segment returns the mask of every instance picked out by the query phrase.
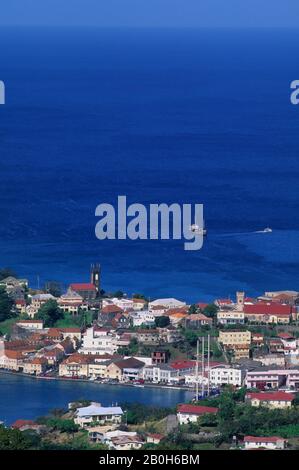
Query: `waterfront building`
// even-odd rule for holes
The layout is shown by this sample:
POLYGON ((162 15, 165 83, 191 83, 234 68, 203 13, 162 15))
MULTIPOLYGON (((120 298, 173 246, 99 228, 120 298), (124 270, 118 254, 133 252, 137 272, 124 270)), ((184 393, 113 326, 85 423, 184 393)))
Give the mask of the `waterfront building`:
POLYGON ((97 403, 92 403, 90 406, 78 408, 76 411, 75 423, 82 427, 88 426, 95 423, 102 424, 109 423, 120 424, 123 413, 122 408, 117 406, 105 407, 101 406, 101 404, 97 403))
POLYGON ((223 366, 219 366, 210 368, 209 373, 209 378, 211 386, 217 386, 232 385, 237 387, 241 387, 244 379, 245 374, 240 368, 236 368, 230 367, 224 364, 223 366))
POLYGON ((80 377, 84 378, 89 377, 89 365, 94 361, 93 357, 86 355, 75 353, 65 359, 59 366, 59 376, 66 377, 80 377))
POLYGON ((35 358, 25 360, 23 364, 23 372, 32 375, 39 375, 43 374, 46 370, 48 365, 48 360, 44 357, 33 357, 35 358))
POLYGON ((105 354, 113 354, 117 351, 118 347, 118 336, 108 328, 101 328, 94 326, 87 329, 83 337, 83 341, 82 346, 80 349, 80 353, 85 354, 94 354, 98 355, 105 354))
POLYGON ((171 367, 167 364, 156 364, 158 365, 145 366, 142 371, 143 375, 143 379, 148 382, 169 384, 174 383, 179 383, 179 380, 184 381, 183 377, 178 378, 178 374, 176 370, 171 367))
POLYGON ((246 376, 246 384, 247 388, 254 388, 265 389, 278 388, 282 386, 285 386, 290 388, 299 389, 299 369, 292 369, 268 368, 263 367, 252 371, 247 371, 246 376))
POLYGON ((120 382, 129 382, 138 379, 142 377, 142 371, 145 365, 145 363, 137 359, 130 357, 131 358, 124 359, 112 360, 107 366, 106 373, 108 378, 117 380, 120 382))

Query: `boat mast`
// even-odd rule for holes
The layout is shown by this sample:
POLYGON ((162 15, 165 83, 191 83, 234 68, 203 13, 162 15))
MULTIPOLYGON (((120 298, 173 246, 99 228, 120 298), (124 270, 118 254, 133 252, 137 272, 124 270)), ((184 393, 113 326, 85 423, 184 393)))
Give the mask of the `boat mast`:
POLYGON ((208 397, 210 394, 210 334, 208 334, 208 367, 207 365, 208 369, 208 397))
POLYGON ((205 358, 204 359, 205 345, 205 338, 203 335, 202 340, 202 399, 204 396, 204 374, 205 366, 204 362, 205 358))
POLYGON ((198 401, 199 397, 199 385, 198 380, 199 362, 199 341, 197 338, 197 345, 196 362, 196 375, 195 379, 196 381, 196 387, 195 400, 198 401))

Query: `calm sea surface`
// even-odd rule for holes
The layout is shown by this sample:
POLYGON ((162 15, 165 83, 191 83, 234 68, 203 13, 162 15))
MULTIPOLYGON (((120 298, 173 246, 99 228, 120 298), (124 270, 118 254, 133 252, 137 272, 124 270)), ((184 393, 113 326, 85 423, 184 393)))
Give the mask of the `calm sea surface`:
POLYGON ((237 289, 243 289, 250 295, 273 289, 298 289, 299 238, 298 197, 299 160, 298 153, 299 108, 290 104, 290 82, 298 77, 298 32, 284 30, 216 31, 57 29, 4 29, 0 30, 0 79, 6 83, 7 104, 0 107, 0 265, 10 265, 22 276, 27 276, 34 286, 52 278, 66 283, 87 280, 90 262, 101 261, 103 272, 103 287, 107 290, 121 289, 130 294, 137 291, 152 297, 171 296, 196 301, 234 294, 237 289), (116 203, 117 195, 127 195, 129 203, 203 203, 208 233, 202 251, 185 252, 181 241, 97 241, 94 234, 96 206, 102 202, 116 203), (254 233, 268 226, 273 228, 273 234, 254 233))
POLYGON ((174 407, 179 403, 183 403, 192 399, 192 392, 177 390, 173 390, 154 388, 138 388, 136 387, 104 385, 94 383, 69 381, 42 380, 6 374, 0 372, 0 421, 4 421, 7 425, 12 423, 17 419, 33 419, 39 416, 44 416, 51 410, 55 408, 67 408, 68 403, 80 399, 88 399, 102 403, 103 406, 109 406, 116 403, 135 402, 159 406, 174 407))

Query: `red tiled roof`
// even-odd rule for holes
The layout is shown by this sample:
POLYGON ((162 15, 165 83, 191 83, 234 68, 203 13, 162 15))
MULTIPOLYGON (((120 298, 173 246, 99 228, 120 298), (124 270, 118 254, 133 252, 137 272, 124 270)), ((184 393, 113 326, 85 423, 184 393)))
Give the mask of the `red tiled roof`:
POLYGON ((286 339, 293 339, 295 338, 291 335, 287 333, 280 333, 277 335, 279 338, 286 339))
POLYGON ((23 359, 24 357, 21 351, 11 350, 6 350, 5 348, 5 356, 10 359, 23 359))
POLYGON ((188 404, 180 404, 182 405, 178 405, 178 412, 181 413, 200 415, 208 413, 216 413, 218 412, 218 408, 214 407, 201 406, 188 404))
POLYGON ((74 353, 62 362, 68 364, 68 363, 87 364, 93 362, 94 358, 94 356, 89 355, 85 355, 77 353, 74 353))
POLYGON ((256 443, 254 442, 265 443, 269 443, 273 442, 274 443, 278 441, 285 441, 285 439, 281 437, 277 436, 262 437, 250 436, 245 436, 244 438, 244 442, 251 442, 256 443))
POLYGON ((30 420, 18 419, 20 420, 16 420, 11 426, 13 429, 19 429, 23 427, 23 426, 34 425, 36 426, 37 425, 34 421, 30 420))
POLYGON ((292 313, 292 309, 289 305, 285 305, 278 303, 257 303, 259 304, 249 305, 244 305, 244 313, 247 314, 252 315, 283 315, 288 316, 292 313))
POLYGON ((257 399, 261 401, 291 401, 295 399, 295 395, 294 394, 281 391, 276 391, 278 392, 267 392, 253 393, 251 392, 247 393, 246 397, 250 399, 257 399))
POLYGON ((207 307, 208 305, 208 303, 199 302, 195 305, 201 309, 203 309, 207 307))
POLYGON ((96 291, 96 288, 94 284, 90 283, 72 283, 70 286, 72 290, 77 291, 96 291))
POLYGON ((177 370, 184 369, 194 368, 196 364, 196 361, 188 360, 178 360, 170 363, 170 367, 171 367, 174 369, 179 369, 177 370))
POLYGON ((58 328, 49 328, 48 333, 47 331, 47 336, 54 337, 60 337, 61 335, 61 330, 58 328))
POLYGON ((153 438, 153 439, 162 440, 164 437, 164 435, 157 433, 147 433, 147 436, 153 438))
POLYGON ((111 304, 113 305, 108 305, 102 308, 101 312, 102 314, 117 313, 123 313, 123 310, 119 307, 117 305, 111 304))
POLYGON ((29 361, 29 363, 38 365, 42 365, 47 363, 47 360, 43 357, 36 357, 29 361))

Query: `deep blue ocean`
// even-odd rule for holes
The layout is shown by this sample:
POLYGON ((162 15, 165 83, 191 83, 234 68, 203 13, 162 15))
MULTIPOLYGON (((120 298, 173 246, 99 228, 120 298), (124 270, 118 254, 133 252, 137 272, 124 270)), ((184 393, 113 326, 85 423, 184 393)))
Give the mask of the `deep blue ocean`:
POLYGON ((46 280, 56 279, 65 283, 88 280, 90 262, 101 262, 103 288, 109 291, 121 289, 128 293, 141 292, 151 297, 172 296, 192 301, 206 300, 221 296, 233 296, 237 289, 244 289, 249 296, 273 289, 298 289, 299 248, 298 190, 299 163, 298 152, 299 108, 290 104, 290 82, 299 78, 298 54, 299 32, 289 30, 151 30, 41 29, 0 29, 0 79, 6 83, 6 106, 0 106, 0 266, 10 266, 36 286, 39 275, 41 286, 46 280), (127 195, 129 203, 203 203, 208 234, 201 251, 184 251, 182 241, 98 241, 94 235, 96 206, 104 201, 115 204, 118 195, 127 195), (269 234, 253 233, 268 226, 274 230, 269 234))

